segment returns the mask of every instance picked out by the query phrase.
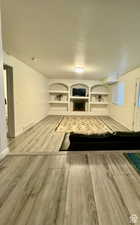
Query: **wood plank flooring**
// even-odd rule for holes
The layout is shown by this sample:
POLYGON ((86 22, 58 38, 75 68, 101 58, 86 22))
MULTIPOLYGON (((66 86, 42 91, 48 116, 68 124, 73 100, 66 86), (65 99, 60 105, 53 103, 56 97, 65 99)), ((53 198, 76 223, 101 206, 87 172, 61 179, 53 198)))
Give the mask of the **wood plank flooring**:
MULTIPOLYGON (((62 121, 67 121, 64 116, 49 116, 43 120, 32 128, 27 131, 13 140, 10 140, 9 144, 9 148, 11 153, 40 153, 54 153, 59 152, 59 150, 62 144, 65 134, 65 132, 57 132, 59 125, 64 122, 62 121)), ((102 126, 107 128, 102 131, 106 130, 110 131, 110 132, 119 130, 123 131, 127 130, 126 128, 118 123, 112 119, 108 117, 103 116, 101 117, 93 117, 95 122, 97 121, 97 124, 101 124, 100 127, 100 132, 102 128, 102 126)), ((76 125, 77 126, 79 126, 78 121, 76 125)))
POLYGON ((111 131, 128 131, 128 129, 124 126, 116 121, 110 117, 106 116, 100 116, 96 118, 100 119, 111 131))
POLYGON ((9 148, 11 153, 26 153, 37 152, 39 153, 44 152, 48 152, 52 151, 57 152, 59 149, 63 140, 64 134, 65 133, 59 133, 61 134, 56 133, 55 130, 58 125, 61 121, 63 117, 61 116, 48 116, 43 120, 32 128, 27 131, 14 139, 9 143, 9 148))
MULTIPOLYGON (((106 152, 58 152, 64 138, 65 132, 57 132, 57 129, 64 117, 62 116, 49 116, 38 124, 15 139, 9 142, 9 146, 11 153, 4 160, 0 161, 0 225, 130 225, 130 215, 137 215, 138 219, 136 224, 140 225, 140 176, 123 155, 122 153, 106 152), (36 155, 31 155, 35 153, 36 155)), ((109 117, 95 117, 107 126, 110 131, 125 130, 125 128, 109 117)))
POLYGON ((2 161, 0 163, 0 225, 129 225, 129 218, 132 214, 136 214, 138 217, 137 225, 140 225, 140 176, 121 153, 91 153, 81 154, 68 153, 63 155, 55 155, 57 154, 38 156, 29 155, 23 156, 13 156, 15 155, 8 156, 2 161))

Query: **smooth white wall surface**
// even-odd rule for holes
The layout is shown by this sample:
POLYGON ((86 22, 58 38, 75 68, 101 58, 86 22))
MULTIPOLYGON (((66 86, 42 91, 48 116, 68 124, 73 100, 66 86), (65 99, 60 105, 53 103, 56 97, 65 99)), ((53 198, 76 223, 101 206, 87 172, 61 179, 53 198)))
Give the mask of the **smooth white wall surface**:
MULTIPOLYGON (((137 79, 140 78, 140 68, 138 68, 121 76, 119 79, 120 82, 124 82, 125 86, 125 101, 124 105, 120 105, 110 104, 109 111, 110 116, 116 120, 121 123, 125 126, 130 129, 133 129, 134 113, 135 105, 135 101, 136 83, 137 79)), ((115 84, 114 84, 110 86, 110 93, 112 89, 115 84)))
POLYGON ((1 28, 1 16, 0 18, 0 152, 3 152, 7 147, 7 136, 6 138, 7 133, 6 128, 5 111, 4 93, 4 88, 3 71, 3 56, 2 45, 1 28))
POLYGON ((14 90, 15 114, 15 124, 16 136, 32 126, 39 121, 45 117, 46 117, 48 110, 48 81, 46 77, 40 73, 34 70, 30 67, 17 59, 14 57, 5 53, 4 56, 4 63, 9 65, 13 67, 14 90))

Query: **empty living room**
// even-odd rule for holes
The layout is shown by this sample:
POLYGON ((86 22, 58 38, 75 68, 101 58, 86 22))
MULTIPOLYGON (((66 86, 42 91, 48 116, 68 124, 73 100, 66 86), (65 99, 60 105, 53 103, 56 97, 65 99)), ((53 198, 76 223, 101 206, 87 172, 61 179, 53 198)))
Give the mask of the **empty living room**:
POLYGON ((140 225, 140 42, 140 0, 120 0, 116 1, 110 0, 105 1, 95 0, 42 0, 38 1, 30 0, 0 0, 0 7, 0 225, 126 225, 133 224, 140 225))

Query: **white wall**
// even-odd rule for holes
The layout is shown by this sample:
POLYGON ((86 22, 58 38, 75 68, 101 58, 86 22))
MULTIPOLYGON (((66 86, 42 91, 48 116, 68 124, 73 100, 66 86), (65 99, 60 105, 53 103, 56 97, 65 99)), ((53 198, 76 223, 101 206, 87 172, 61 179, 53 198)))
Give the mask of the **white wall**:
POLYGON ((4 94, 4 89, 3 72, 3 56, 2 45, 1 28, 1 16, 0 18, 0 152, 4 152, 4 151, 7 147, 7 141, 6 132, 6 128, 5 111, 4 94))
POLYGON ((4 63, 9 65, 13 67, 14 86, 14 90, 15 112, 15 130, 16 136, 23 132, 25 130, 32 126, 39 121, 45 117, 46 117, 48 110, 48 81, 46 77, 40 73, 34 70, 30 67, 17 59, 15 57, 8 55, 5 52, 4 57, 4 63))
MULTIPOLYGON (((130 129, 133 129, 134 111, 135 98, 136 86, 136 81, 139 77, 140 79, 140 68, 138 68, 134 70, 123 75, 119 78, 119 82, 120 81, 125 83, 125 103, 124 105, 120 105, 110 104, 110 110, 109 108, 110 114, 110 116, 116 120, 121 123, 125 126, 130 129)), ((110 90, 112 90, 113 85, 115 85, 114 83, 112 86, 111 84, 110 90)))

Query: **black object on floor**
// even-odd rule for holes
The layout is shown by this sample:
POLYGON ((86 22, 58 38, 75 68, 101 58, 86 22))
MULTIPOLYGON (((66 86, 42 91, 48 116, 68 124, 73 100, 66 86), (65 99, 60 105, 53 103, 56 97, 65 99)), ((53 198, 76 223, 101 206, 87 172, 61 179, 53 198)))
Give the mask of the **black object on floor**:
POLYGON ((95 134, 88 135, 82 134, 70 133, 70 138, 69 136, 70 141, 70 145, 68 149, 68 151, 91 151, 102 150, 100 151, 109 150, 140 150, 140 132, 112 132, 114 133, 95 134))

